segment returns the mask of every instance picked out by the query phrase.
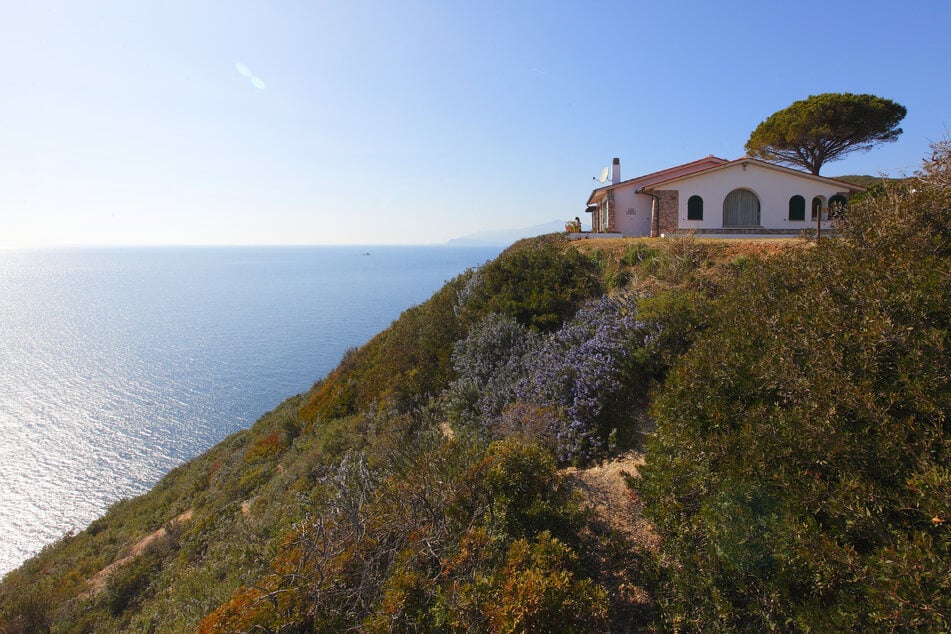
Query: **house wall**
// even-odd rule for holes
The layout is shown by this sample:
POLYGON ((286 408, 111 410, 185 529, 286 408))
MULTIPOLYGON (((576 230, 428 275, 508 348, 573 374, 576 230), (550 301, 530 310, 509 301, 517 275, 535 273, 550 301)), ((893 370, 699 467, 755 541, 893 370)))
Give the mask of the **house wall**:
POLYGON ((650 232, 651 196, 635 193, 636 188, 633 184, 629 187, 621 187, 614 190, 614 230, 628 236, 647 236, 650 232))
POLYGON ((679 191, 678 210, 678 224, 680 230, 723 229, 723 203, 726 196, 734 189, 743 188, 753 191, 760 200, 760 222, 764 229, 788 230, 792 232, 813 229, 816 221, 811 218, 811 201, 816 196, 821 196, 826 206, 830 197, 836 194, 849 195, 841 186, 826 183, 749 163, 745 169, 739 164, 712 173, 697 175, 686 180, 663 186, 666 189, 679 191), (806 203, 805 219, 801 221, 789 221, 789 199, 795 195, 803 196, 806 203), (687 206, 689 198, 697 194, 703 198, 703 219, 696 221, 687 220, 687 206))
MULTIPOLYGON (((724 160, 711 156, 692 163, 681 165, 635 179, 625 186, 615 189, 615 230, 627 236, 645 237, 650 235, 653 198, 646 194, 635 193, 639 189, 657 181, 671 178, 697 170, 722 164, 724 160)), ((670 232, 676 230, 677 211, 668 209, 667 217, 662 217, 660 223, 662 227, 668 227, 670 232)), ((672 199, 676 204, 676 191, 672 199)))

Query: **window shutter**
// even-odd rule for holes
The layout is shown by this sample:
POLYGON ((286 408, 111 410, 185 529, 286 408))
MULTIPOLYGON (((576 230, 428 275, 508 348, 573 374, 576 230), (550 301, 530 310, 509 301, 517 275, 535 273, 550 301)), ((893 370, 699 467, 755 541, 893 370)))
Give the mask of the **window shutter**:
POLYGON ((687 210, 687 220, 703 220, 703 199, 697 195, 693 195, 688 199, 687 210))
POLYGON ((803 196, 799 195, 793 195, 789 201, 789 214, 788 219, 791 221, 801 221, 805 220, 805 200, 803 196))

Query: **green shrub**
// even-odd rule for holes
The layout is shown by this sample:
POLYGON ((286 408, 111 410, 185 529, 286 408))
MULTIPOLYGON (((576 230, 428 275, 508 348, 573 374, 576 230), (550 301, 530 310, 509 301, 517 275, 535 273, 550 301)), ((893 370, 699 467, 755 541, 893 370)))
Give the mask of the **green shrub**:
POLYGON ((644 345, 637 353, 645 380, 662 380, 678 358, 690 349, 698 335, 707 327, 709 320, 708 312, 711 308, 709 299, 698 291, 688 288, 676 288, 663 291, 655 295, 640 298, 637 305, 637 315, 644 337, 644 345))
POLYGON ((475 322, 491 313, 498 313, 512 317, 525 326, 538 331, 553 331, 570 317, 583 301, 600 294, 599 271, 596 263, 562 241, 553 240, 535 240, 518 243, 494 260, 486 264, 472 276, 460 296, 463 313, 469 321, 475 322))
POLYGON ((420 557, 415 549, 407 549, 398 556, 381 590, 382 595, 371 616, 366 619, 363 624, 364 631, 372 633, 376 632, 383 633, 397 631, 428 631, 434 629, 430 615, 430 610, 438 587, 427 573, 424 561, 420 567, 415 560, 420 557))
POLYGON ((736 255, 731 262, 731 266, 735 267, 736 269, 743 270, 747 268, 750 264, 750 260, 749 256, 743 255, 736 255))
POLYGON ((913 194, 874 199, 855 207, 839 224, 840 237, 812 249, 748 265, 725 295, 711 305, 707 327, 669 377, 653 409, 658 428, 649 445, 641 489, 650 516, 662 536, 668 586, 660 599, 669 628, 702 631, 742 630, 861 631, 895 629, 946 631, 951 617, 946 571, 951 567, 951 538, 947 524, 951 446, 947 417, 951 407, 949 235, 951 152, 944 152, 924 172, 937 186, 923 177, 913 194))
POLYGON ((24 588, 18 595, 5 602, 4 608, 0 613, 0 630, 6 634, 31 634, 35 632, 48 632, 52 621, 53 606, 48 602, 47 598, 36 592, 24 588))
POLYGON ((484 608, 492 631, 504 632, 608 632, 608 603, 606 590, 589 579, 577 577, 577 557, 571 549, 544 531, 532 541, 521 539, 514 542, 508 550, 504 565, 496 577, 494 587, 484 608))
POLYGON ((554 460, 549 453, 537 445, 525 444, 513 439, 507 439, 491 444, 486 454, 484 466, 484 482, 491 501, 490 511, 492 524, 500 529, 504 535, 514 537, 532 536, 546 529, 562 537, 570 537, 578 527, 582 516, 581 511, 561 477, 557 472, 554 460))
POLYGON ((627 249, 621 258, 621 262, 626 265, 632 267, 641 267, 645 273, 649 273, 653 271, 660 251, 644 242, 633 242, 627 249))
POLYGON ((624 288, 631 279, 631 266, 625 263, 623 255, 619 256, 616 252, 607 251, 600 249, 595 249, 589 253, 588 257, 600 270, 600 286, 606 293, 624 288))
POLYGON ((134 556, 130 561, 119 566, 107 579, 103 600, 110 613, 114 616, 119 616, 130 607, 139 603, 146 594, 166 559, 172 555, 177 548, 177 536, 173 533, 166 533, 151 544, 140 554, 134 556))

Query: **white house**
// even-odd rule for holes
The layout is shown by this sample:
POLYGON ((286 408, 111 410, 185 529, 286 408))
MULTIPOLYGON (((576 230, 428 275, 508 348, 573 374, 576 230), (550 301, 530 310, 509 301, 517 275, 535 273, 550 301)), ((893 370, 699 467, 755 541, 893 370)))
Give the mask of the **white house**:
POLYGON ((818 213, 821 221, 827 220, 829 209, 846 204, 851 193, 866 191, 862 187, 746 157, 731 161, 710 155, 702 159, 624 181, 620 180, 620 162, 616 157, 613 162, 611 184, 595 189, 588 198, 586 211, 592 214, 592 232, 620 234, 626 236, 655 236, 679 233, 729 237, 796 235, 815 228, 818 213))

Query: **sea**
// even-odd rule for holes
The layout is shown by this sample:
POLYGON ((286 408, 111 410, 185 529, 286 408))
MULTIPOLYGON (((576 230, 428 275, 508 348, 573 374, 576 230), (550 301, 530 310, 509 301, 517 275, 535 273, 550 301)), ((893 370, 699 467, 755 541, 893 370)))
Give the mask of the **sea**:
POLYGON ((364 344, 408 308, 427 299, 449 279, 498 255, 500 247, 323 246, 319 247, 225 247, 101 248, 0 251, 0 576, 64 535, 82 529, 118 500, 144 493, 172 468, 196 456, 234 432, 248 426, 288 397, 306 390, 336 366, 347 349, 364 344))

